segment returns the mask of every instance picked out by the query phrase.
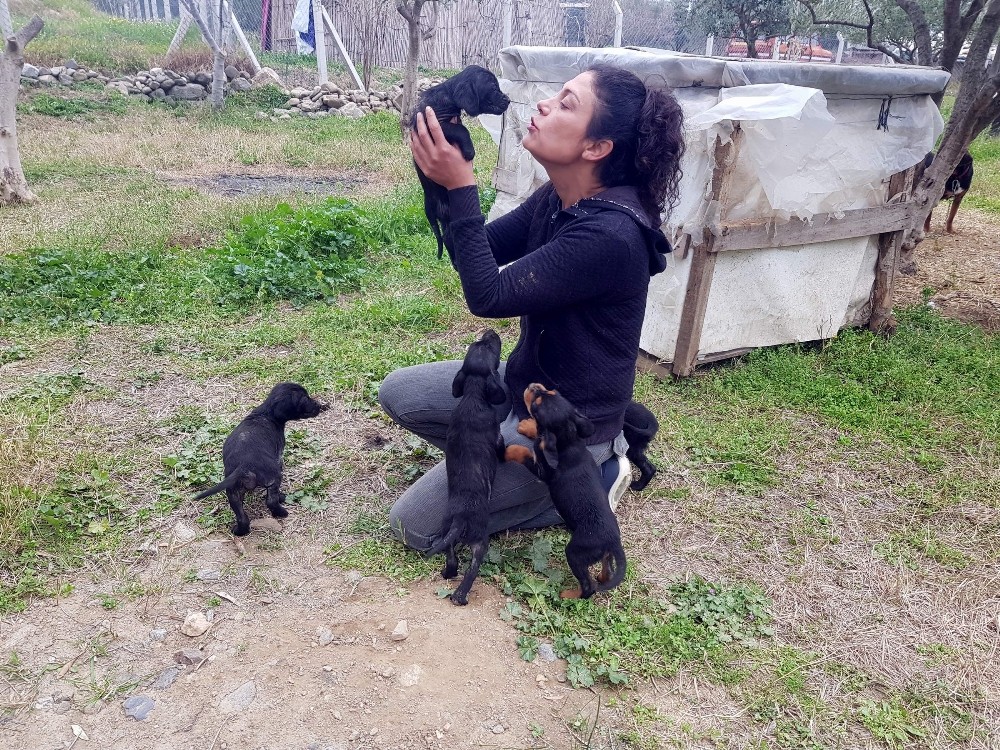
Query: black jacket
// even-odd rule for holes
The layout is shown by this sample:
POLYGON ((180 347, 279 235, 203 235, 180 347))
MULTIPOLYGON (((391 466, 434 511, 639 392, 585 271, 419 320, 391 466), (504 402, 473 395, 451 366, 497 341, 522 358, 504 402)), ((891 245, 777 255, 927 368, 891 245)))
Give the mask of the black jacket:
POLYGON ((520 419, 528 416, 520 395, 527 385, 535 381, 558 391, 595 424, 595 434, 587 441, 592 444, 612 440, 622 428, 624 411, 632 396, 635 368, 650 276, 664 270, 670 245, 642 208, 635 187, 614 187, 564 210, 552 184, 547 183, 513 211, 487 225, 480 209, 478 190, 472 186, 450 191, 451 224, 444 239, 453 253, 469 309, 476 316, 495 318, 521 316, 521 337, 507 360, 506 381, 514 395, 514 410, 520 419))

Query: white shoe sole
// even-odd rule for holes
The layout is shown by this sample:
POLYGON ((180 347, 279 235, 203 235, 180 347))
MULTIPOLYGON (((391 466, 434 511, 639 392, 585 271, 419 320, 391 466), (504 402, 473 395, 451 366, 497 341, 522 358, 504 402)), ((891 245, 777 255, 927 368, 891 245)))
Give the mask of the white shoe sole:
POLYGON ((620 501, 627 489, 631 479, 631 466, 629 460, 624 456, 619 456, 619 476, 611 488, 608 494, 609 502, 612 512, 615 512, 620 501))

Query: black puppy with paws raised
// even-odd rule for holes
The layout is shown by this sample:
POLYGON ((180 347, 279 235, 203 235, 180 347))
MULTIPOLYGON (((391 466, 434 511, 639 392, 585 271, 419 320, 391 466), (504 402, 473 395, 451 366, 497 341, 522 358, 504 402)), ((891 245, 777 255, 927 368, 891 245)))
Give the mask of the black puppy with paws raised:
POLYGON ((547 483, 552 501, 572 535, 565 551, 569 566, 581 588, 562 591, 562 598, 589 598, 596 592, 609 590, 619 585, 624 578, 627 565, 618 523, 601 482, 599 470, 584 441, 594 432, 593 424, 556 391, 546 389, 543 385, 535 383, 528 386, 524 393, 524 401, 531 418, 522 422, 518 431, 528 436, 534 435, 533 451, 518 445, 507 446, 505 459, 525 464, 547 483), (589 567, 599 562, 602 568, 595 581, 589 567))

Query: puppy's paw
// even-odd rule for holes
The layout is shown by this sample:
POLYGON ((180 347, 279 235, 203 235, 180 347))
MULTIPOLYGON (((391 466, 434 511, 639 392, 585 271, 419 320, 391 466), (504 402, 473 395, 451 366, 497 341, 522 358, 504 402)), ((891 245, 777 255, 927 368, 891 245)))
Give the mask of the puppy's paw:
POLYGON ((284 508, 280 506, 274 506, 268 508, 271 514, 275 518, 285 518, 289 515, 288 511, 284 508))
POLYGON ((449 580, 455 578, 457 575, 457 565, 453 567, 447 566, 442 569, 441 576, 442 574, 442 578, 449 580))
POLYGON ((533 462, 533 451, 528 447, 517 445, 511 445, 506 447, 504 454, 504 460, 507 462, 516 462, 522 464, 529 464, 533 462))
POLYGON ((466 596, 453 593, 450 597, 452 603, 457 606, 467 606, 468 601, 466 596))
POLYGON ((517 432, 522 435, 531 439, 535 439, 537 436, 537 421, 533 418, 529 418, 520 421, 518 425, 517 432))
POLYGON ((245 536, 249 534, 251 529, 249 523, 245 526, 241 526, 239 523, 231 527, 231 531, 234 536, 239 537, 245 536))

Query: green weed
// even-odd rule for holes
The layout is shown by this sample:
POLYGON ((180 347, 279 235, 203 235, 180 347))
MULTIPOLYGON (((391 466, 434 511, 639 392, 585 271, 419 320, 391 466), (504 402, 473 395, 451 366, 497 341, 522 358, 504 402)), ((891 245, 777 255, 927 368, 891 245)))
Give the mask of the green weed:
POLYGON ((888 701, 864 699, 857 709, 858 719, 871 733, 876 738, 891 748, 902 748, 926 736, 926 732, 917 719, 897 697, 888 701))
POLYGON ((40 93, 33 96, 25 103, 18 107, 19 111, 28 114, 39 114, 54 117, 67 118, 92 119, 93 114, 124 114, 127 110, 127 98, 123 96, 113 96, 102 99, 68 96, 56 96, 45 93, 40 93))
POLYGON ((239 229, 229 234, 221 249, 208 251, 212 262, 207 274, 220 288, 219 303, 245 305, 254 300, 286 299, 299 304, 313 300, 329 300, 342 290, 356 284, 364 268, 358 261, 368 248, 367 219, 355 206, 343 199, 329 199, 322 204, 294 209, 287 204, 279 204, 274 209, 242 218, 239 229))

